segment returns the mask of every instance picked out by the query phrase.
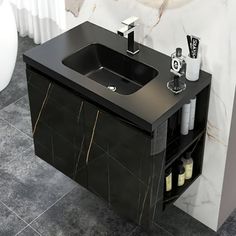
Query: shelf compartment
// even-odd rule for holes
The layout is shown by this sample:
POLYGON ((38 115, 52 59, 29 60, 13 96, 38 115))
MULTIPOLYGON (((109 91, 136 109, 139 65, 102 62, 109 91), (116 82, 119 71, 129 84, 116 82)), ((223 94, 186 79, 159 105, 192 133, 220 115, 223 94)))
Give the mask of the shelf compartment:
POLYGON ((166 153, 166 160, 165 169, 169 168, 190 146, 198 140, 204 135, 206 130, 204 129, 202 130, 196 130, 190 131, 188 135, 180 135, 167 146, 166 153))
POLYGON ((181 187, 176 188, 172 190, 169 194, 166 194, 165 193, 163 202, 164 208, 168 205, 176 201, 193 183, 200 175, 200 173, 198 174, 191 179, 189 180, 185 180, 185 184, 181 187))
POLYGON ((192 132, 193 138, 192 136, 192 141, 187 144, 185 143, 183 144, 187 147, 183 149, 182 149, 169 163, 169 164, 173 169, 173 177, 172 184, 173 188, 170 192, 166 192, 164 193, 163 204, 163 209, 165 209, 167 205, 171 204, 172 203, 178 199, 194 182, 201 174, 202 172, 202 166, 204 149, 205 135, 205 131, 201 131, 203 132, 192 132), (188 152, 188 151, 192 152, 193 164, 194 162, 193 171, 193 175, 191 179, 189 180, 185 180, 185 184, 181 187, 177 187, 177 175, 175 171, 178 162, 184 153, 188 152))

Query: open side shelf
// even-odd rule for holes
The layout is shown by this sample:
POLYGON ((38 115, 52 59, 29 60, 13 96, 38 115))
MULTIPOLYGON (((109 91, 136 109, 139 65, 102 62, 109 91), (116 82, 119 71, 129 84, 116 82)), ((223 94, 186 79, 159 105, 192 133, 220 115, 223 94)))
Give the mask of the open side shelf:
POLYGON ((163 202, 164 206, 165 207, 170 204, 177 200, 188 188, 200 175, 199 173, 198 175, 197 175, 190 180, 184 180, 186 181, 184 185, 185 186, 179 187, 175 189, 170 193, 165 195, 164 198, 163 202))
POLYGON ((187 135, 180 135, 180 125, 181 121, 182 109, 180 109, 173 114, 168 120, 167 141, 166 153, 165 160, 165 171, 167 171, 170 167, 172 171, 172 190, 168 192, 164 190, 166 190, 166 186, 164 185, 163 205, 163 209, 164 209, 178 199, 196 180, 200 176, 202 172, 203 157, 204 153, 204 148, 206 132, 206 128, 208 111, 209 91, 209 87, 205 87, 196 97, 196 108, 194 129, 190 131, 187 135), (184 185, 180 187, 177 186, 178 175, 177 171, 177 167, 180 160, 184 157, 187 152, 191 152, 193 160, 193 171, 192 178, 185 181, 184 185))
POLYGON ((171 165, 174 170, 178 162, 185 153, 186 152, 192 152, 193 164, 193 175, 191 179, 187 180, 185 180, 185 184, 183 186, 179 187, 177 185, 177 174, 173 172, 173 189, 169 192, 165 192, 163 201, 164 207, 169 204, 172 203, 179 198, 182 193, 199 177, 202 172, 203 151, 205 136, 205 132, 202 132, 199 134, 195 136, 193 141, 185 147, 181 153, 180 151, 174 160, 172 159, 170 163, 169 161, 169 165, 170 167, 171 165))
POLYGON ((196 130, 190 131, 188 135, 184 136, 182 135, 178 136, 175 140, 172 141, 172 143, 168 145, 166 152, 166 160, 165 169, 169 168, 187 149, 194 143, 200 139, 205 133, 205 129, 203 130, 196 130))

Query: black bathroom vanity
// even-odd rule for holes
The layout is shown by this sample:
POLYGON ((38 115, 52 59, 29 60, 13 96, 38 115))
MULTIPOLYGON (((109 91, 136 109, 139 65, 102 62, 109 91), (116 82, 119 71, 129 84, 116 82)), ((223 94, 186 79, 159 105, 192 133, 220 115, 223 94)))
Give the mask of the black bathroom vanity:
POLYGON ((71 30, 25 53, 24 58, 26 67, 34 143, 36 155, 44 160, 107 202, 117 213, 134 221, 145 228, 150 228, 153 222, 158 221, 166 207, 174 202, 201 174, 202 168, 208 110, 211 75, 203 71, 200 72, 200 79, 196 82, 186 82, 187 86, 186 90, 176 96, 166 88, 167 83, 173 76, 170 72, 170 57, 140 44, 140 52, 135 55, 126 54, 127 39, 91 23, 86 22, 71 30), (177 162, 185 152, 194 149, 193 156, 194 162, 193 177, 181 187, 176 187, 167 195, 164 188, 165 170, 171 166, 175 166, 177 162), (196 96, 197 98, 195 128, 184 136, 180 134, 180 127, 179 118, 182 106, 196 96))

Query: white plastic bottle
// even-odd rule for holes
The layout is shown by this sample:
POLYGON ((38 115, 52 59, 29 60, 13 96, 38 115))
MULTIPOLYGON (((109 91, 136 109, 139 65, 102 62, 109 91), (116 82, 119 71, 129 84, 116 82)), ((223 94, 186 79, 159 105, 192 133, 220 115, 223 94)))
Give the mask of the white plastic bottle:
POLYGON ((196 105, 196 97, 190 100, 190 115, 189 119, 190 117, 189 122, 189 130, 193 130, 194 128, 195 117, 196 105))
POLYGON ((189 129, 190 113, 190 100, 189 103, 185 104, 182 108, 181 123, 180 133, 183 135, 187 135, 189 133, 189 129))

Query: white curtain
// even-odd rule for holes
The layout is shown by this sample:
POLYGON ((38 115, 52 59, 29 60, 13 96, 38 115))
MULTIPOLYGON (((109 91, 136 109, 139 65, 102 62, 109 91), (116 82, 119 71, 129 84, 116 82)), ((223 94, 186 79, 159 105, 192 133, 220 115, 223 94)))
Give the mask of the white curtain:
POLYGON ((27 35, 32 38, 33 38, 35 43, 39 44, 44 42, 54 37, 63 32, 66 28, 65 4, 64 0, 8 0, 11 4, 13 8, 16 20, 17 26, 18 31, 21 36, 25 36, 27 35))

